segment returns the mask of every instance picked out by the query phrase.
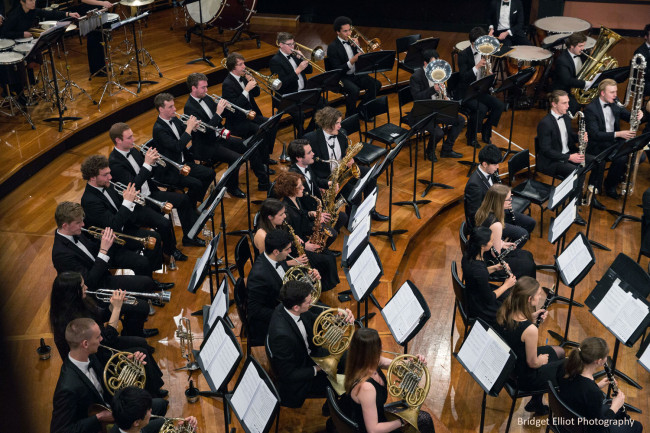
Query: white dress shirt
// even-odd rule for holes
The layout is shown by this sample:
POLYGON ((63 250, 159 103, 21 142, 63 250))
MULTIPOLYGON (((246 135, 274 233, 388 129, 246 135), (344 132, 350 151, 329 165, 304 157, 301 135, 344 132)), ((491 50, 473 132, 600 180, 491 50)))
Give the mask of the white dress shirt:
MULTIPOLYGON (((81 241, 75 241, 74 236, 64 234, 57 230, 58 234, 67 239, 83 252, 94 262, 95 258, 87 248, 83 244, 81 241)), ((99 252, 97 257, 108 263, 110 259, 109 256, 103 253, 99 252)))
POLYGON ((480 68, 480 69, 476 66, 480 61, 482 57, 481 53, 480 53, 476 50, 474 46, 471 47, 471 48, 474 58, 474 62, 475 66, 472 69, 477 78, 477 80, 483 78, 483 74, 485 70, 485 68, 480 68))
MULTIPOLYGON (((136 175, 140 173, 140 167, 133 157, 128 153, 130 152, 123 151, 115 147, 115 150, 124 156, 130 164, 135 171, 136 175)), ((140 193, 143 197, 147 195, 147 197, 151 195, 151 190, 146 180, 142 184, 140 193)), ((141 166, 149 171, 153 169, 149 164, 145 163, 141 166)))
MULTIPOLYGON (((289 310, 285 308, 285 310, 292 319, 296 324, 303 338, 308 354, 311 354, 311 350, 309 346, 308 341, 307 332, 304 323, 301 319, 301 317, 294 314, 289 310)), ((314 376, 317 376, 317 371, 316 366, 314 366, 314 376)))
MULTIPOLYGON (((88 184, 92 187, 98 190, 107 198, 110 203, 115 209, 116 210, 118 210, 118 208, 111 197, 105 189, 105 188, 98 187, 88 184)), ((120 205, 124 206, 132 212, 135 208, 135 203, 131 201, 124 199, 120 205)))
POLYGON ((606 128, 606 132, 615 132, 614 125, 615 127, 615 121, 613 113, 611 106, 605 106, 606 103, 601 99, 599 97, 599 100, 604 116, 606 128))
POLYGON ((479 164, 478 169, 482 175, 486 178, 487 178, 488 183, 491 187, 493 184, 493 183, 491 175, 487 174, 486 172, 482 170, 481 166, 479 164))
POLYGON ((566 128, 566 124, 562 116, 558 114, 554 111, 551 112, 556 121, 560 131, 562 147, 562 153, 565 154, 569 152, 568 141, 568 132, 566 128))
MULTIPOLYGON (((345 41, 339 37, 337 38, 341 41, 349 59, 353 58, 354 57, 354 53, 350 44, 350 41, 345 41)), ((355 65, 353 64, 348 60, 347 65, 349 69, 345 74, 350 75, 354 74, 355 70, 355 65)))
POLYGON ((299 169, 305 178, 307 182, 309 188, 309 192, 313 194, 313 186, 311 176, 307 169, 300 166, 301 165, 296 164, 299 169))
POLYGON ((201 107, 209 118, 210 120, 214 116, 214 112, 213 114, 206 103, 201 99, 197 98, 192 95, 190 95, 201 107))
MULTIPOLYGON (((294 58, 289 55, 287 55, 280 50, 280 54, 286 58, 292 66, 295 72, 296 68, 297 69, 298 65, 295 60, 294 58)), ((304 89, 305 83, 302 74, 296 72, 298 79, 298 89, 299 91, 304 89)))
POLYGON ((508 35, 512 35, 510 28, 510 14, 511 2, 505 3, 502 2, 500 9, 499 22, 498 20, 497 30, 508 30, 508 35))
POLYGON ((97 390, 100 395, 103 399, 103 390, 95 372, 90 365, 90 361, 84 361, 86 362, 79 361, 75 359, 68 353, 68 357, 71 362, 84 373, 93 385, 97 390))
MULTIPOLYGON (((323 131, 328 149, 328 153, 329 159, 340 160, 342 157, 342 152, 341 147, 336 135, 331 135, 323 131)), ((337 164, 331 161, 330 165, 330 169, 333 170, 336 168, 337 164)))
POLYGON ((230 73, 240 85, 242 89, 242 94, 250 101, 249 91, 245 90, 246 84, 242 83, 240 80, 241 77, 231 72, 230 73))

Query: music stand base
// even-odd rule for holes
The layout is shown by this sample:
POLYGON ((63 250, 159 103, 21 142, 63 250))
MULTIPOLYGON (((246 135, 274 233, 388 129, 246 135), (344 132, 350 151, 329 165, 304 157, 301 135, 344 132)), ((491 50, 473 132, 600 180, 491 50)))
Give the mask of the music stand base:
POLYGON ((373 236, 387 236, 390 241, 392 250, 396 252, 396 248, 394 240, 394 236, 397 235, 406 233, 409 230, 400 229, 398 230, 383 231, 379 231, 371 232, 370 235, 373 236))
POLYGON ((425 189, 421 196, 421 197, 425 197, 429 192, 432 188, 436 187, 444 189, 455 189, 452 186, 440 183, 434 182, 428 181, 430 180, 419 179, 418 181, 423 184, 426 185, 425 189))
POLYGON ((63 116, 61 117, 56 117, 44 119, 45 122, 59 122, 59 132, 62 132, 63 122, 68 121, 74 121, 82 119, 80 118, 82 117, 67 116, 63 116))
POLYGON ((199 364, 195 362, 193 363, 188 363, 186 366, 175 369, 174 371, 191 371, 189 372, 195 371, 200 369, 199 364))
POLYGON ((553 331, 549 330, 548 332, 551 337, 559 341, 559 346, 563 348, 566 346, 573 347, 579 347, 580 345, 579 343, 569 340, 564 337, 553 331))
POLYGON ((190 61, 185 64, 194 64, 198 63, 202 61, 206 62, 209 66, 214 67, 215 67, 214 63, 209 60, 213 57, 209 56, 204 56, 206 57, 201 57, 190 61))
POLYGON ((360 316, 359 318, 355 320, 355 323, 361 328, 365 327, 364 324, 365 323, 374 317, 376 314, 377 313, 373 312, 366 315, 360 316), (366 318, 367 316, 367 320, 366 318))
POLYGON ((617 217, 615 221, 611 227, 611 229, 616 229, 619 224, 620 223, 624 220, 626 219, 631 221, 640 222, 641 222, 641 219, 635 216, 627 214, 617 211, 607 209, 609 210, 607 210, 610 214, 618 216, 617 217))
POLYGON ((415 213, 416 217, 419 219, 421 218, 418 205, 424 205, 432 202, 430 201, 432 200, 413 200, 411 201, 407 201, 395 202, 392 204, 400 206, 406 206, 408 205, 413 206, 415 213))
POLYGON ((469 169, 467 174, 466 177, 469 177, 476 167, 478 167, 479 164, 473 161, 458 161, 456 162, 462 165, 466 165, 469 166, 469 169))
POLYGON ((611 249, 600 243, 599 242, 588 239, 588 242, 593 246, 606 251, 611 251, 611 249))

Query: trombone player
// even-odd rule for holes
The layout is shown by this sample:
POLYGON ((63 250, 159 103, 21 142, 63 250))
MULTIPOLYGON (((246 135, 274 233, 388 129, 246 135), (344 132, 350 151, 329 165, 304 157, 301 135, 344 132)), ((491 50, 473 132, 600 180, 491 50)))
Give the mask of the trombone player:
MULTIPOLYGON (((438 84, 433 82, 431 78, 425 72, 429 63, 439 59, 439 53, 433 49, 427 49, 422 52, 423 59, 423 68, 418 69, 411 75, 410 82, 410 89, 414 101, 429 99, 442 99, 446 93, 443 88, 445 83, 438 84)), ((440 156, 444 158, 460 158, 464 155, 453 150, 453 145, 463 129, 465 125, 465 119, 459 113, 455 122, 451 124, 451 128, 446 140, 443 142, 440 156)), ((437 143, 444 137, 444 133, 441 127, 432 120, 426 125, 426 129, 430 134, 430 138, 425 151, 425 157, 436 162, 435 150, 437 143)))

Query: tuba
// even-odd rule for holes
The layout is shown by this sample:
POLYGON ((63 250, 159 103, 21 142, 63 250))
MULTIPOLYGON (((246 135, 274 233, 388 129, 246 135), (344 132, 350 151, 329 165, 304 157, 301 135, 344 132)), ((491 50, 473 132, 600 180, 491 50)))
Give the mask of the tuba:
MULTIPOLYGON (((621 36, 609 29, 602 26, 596 43, 591 52, 591 56, 588 56, 588 60, 583 64, 576 78, 579 80, 590 81, 594 80, 596 75, 606 70, 618 67, 618 61, 606 53, 617 44, 622 38, 621 36)), ((577 101, 577 102, 584 105, 590 103, 598 93, 598 88, 591 88, 587 90, 579 88, 572 88, 571 93, 577 101)))
MULTIPOLYGON (((311 294, 312 298, 311 303, 313 305, 317 302, 320 297, 322 289, 321 281, 317 279, 313 279, 310 274, 312 268, 307 265, 297 265, 288 269, 285 273, 283 280, 283 284, 291 280, 295 280, 308 283, 312 286, 312 290, 311 294)), ((294 238, 294 245, 299 256, 305 255, 305 250, 299 238, 295 233, 292 227, 285 220, 283 224, 294 238)))
POLYGON ((438 99, 448 100, 445 83, 450 77, 452 73, 451 67, 449 63, 442 59, 436 59, 435 61, 429 62, 425 68, 425 76, 431 81, 440 86, 440 93, 438 99))
POLYGON ((490 56, 497 52, 501 47, 502 45, 496 37, 488 35, 483 35, 476 39, 474 45, 476 49, 486 60, 486 65, 481 78, 492 74, 492 66, 490 56))
POLYGON ((408 425, 405 431, 410 432, 419 432, 417 425, 418 416, 420 409, 428 394, 430 386, 430 376, 425 364, 421 363, 416 356, 407 354, 402 354, 393 359, 387 371, 387 383, 388 391, 391 396, 404 400, 408 407, 406 410, 392 414, 404 420, 408 425), (425 382, 421 387, 420 383, 424 377, 425 382))
POLYGON ((313 343, 317 346, 327 348, 329 355, 322 357, 312 357, 312 360, 326 373, 335 391, 340 395, 345 392, 343 382, 337 378, 337 368, 343 354, 348 348, 352 337, 355 331, 355 324, 347 322, 345 316, 337 314, 344 310, 333 308, 328 308, 319 315, 314 323, 313 332, 313 343))
POLYGON ((106 364, 104 369, 103 376, 104 384, 111 395, 114 395, 117 390, 130 386, 134 386, 139 388, 144 389, 146 378, 144 366, 139 362, 132 359, 133 354, 129 352, 124 352, 102 345, 99 346, 110 351, 113 353, 106 364))

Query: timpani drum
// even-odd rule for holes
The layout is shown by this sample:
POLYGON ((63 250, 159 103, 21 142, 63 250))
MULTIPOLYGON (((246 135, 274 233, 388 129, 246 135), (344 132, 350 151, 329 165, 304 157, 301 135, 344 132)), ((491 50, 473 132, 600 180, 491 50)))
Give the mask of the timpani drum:
POLYGON ((543 69, 548 63, 552 55, 551 51, 535 46, 511 46, 512 50, 507 55, 508 59, 506 67, 510 75, 514 74, 521 70, 532 66, 536 67, 536 71, 526 84, 526 87, 540 79, 543 69))
POLYGON ((4 51, 0 53, 0 86, 3 88, 8 85, 10 86, 18 84, 19 85, 24 85, 26 76, 26 72, 24 60, 24 55, 14 51, 4 51))
POLYGON ((16 44, 19 44, 33 42, 34 40, 34 38, 30 36, 31 37, 23 38, 19 38, 14 40, 16 44))
POLYGON ((204 0, 195 2, 184 5, 186 14, 196 25, 201 24, 201 13, 204 24, 226 30, 237 30, 248 22, 251 16, 255 11, 257 0, 240 0, 236 1, 218 0, 204 0))
POLYGON ((13 49, 12 48, 16 43, 14 40, 10 39, 1 39, 0 37, 0 52, 5 51, 13 49))
POLYGON ((466 49, 466 48, 470 47, 471 44, 469 40, 463 40, 465 41, 458 42, 454 47, 452 51, 454 53, 459 53, 466 49))
POLYGON ((535 21, 534 25, 539 29, 546 32, 547 34, 566 33, 584 32, 590 29, 591 25, 588 21, 573 17, 553 16, 549 17, 541 18, 535 21))
MULTIPOLYGON (((554 34, 548 36, 543 39, 543 45, 551 44, 563 38, 567 37, 571 35, 571 33, 560 33, 554 34)), ((585 51, 591 50, 596 44, 596 39, 587 36, 587 40, 585 44, 585 51)), ((562 45, 557 45, 551 48, 553 50, 558 50, 556 51, 562 50, 566 48, 565 44, 560 44, 562 45)))
POLYGON ((13 47, 13 51, 17 52, 25 56, 30 52, 32 48, 35 44, 33 43, 20 43, 22 44, 17 44, 13 47))

